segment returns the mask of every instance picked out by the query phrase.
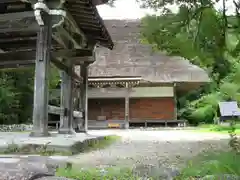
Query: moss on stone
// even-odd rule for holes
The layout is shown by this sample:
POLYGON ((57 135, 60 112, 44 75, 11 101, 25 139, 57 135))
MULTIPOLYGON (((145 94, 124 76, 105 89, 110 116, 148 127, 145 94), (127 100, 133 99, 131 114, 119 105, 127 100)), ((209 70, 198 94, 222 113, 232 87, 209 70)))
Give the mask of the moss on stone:
POLYGON ((120 137, 118 136, 104 136, 102 137, 95 138, 93 139, 89 139, 82 142, 77 142, 72 146, 66 149, 67 150, 62 150, 60 151, 53 148, 49 147, 49 144, 42 145, 32 144, 28 144, 20 146, 14 143, 9 144, 7 148, 1 152, 0 153, 1 154, 36 154, 44 156, 60 155, 64 156, 68 156, 88 151, 92 151, 98 149, 102 149, 114 143, 120 139, 120 137))

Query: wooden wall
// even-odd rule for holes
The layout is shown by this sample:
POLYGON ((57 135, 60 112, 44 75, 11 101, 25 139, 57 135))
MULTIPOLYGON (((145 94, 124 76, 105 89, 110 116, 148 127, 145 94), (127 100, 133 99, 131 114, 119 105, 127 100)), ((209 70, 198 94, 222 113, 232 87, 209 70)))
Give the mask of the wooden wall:
POLYGON ((140 119, 159 120, 174 120, 174 106, 175 108, 174 102, 174 98, 170 97, 165 97, 167 98, 133 98, 130 100, 129 111, 131 121, 135 121, 140 119))
MULTIPOLYGON (((129 102, 129 107, 130 123, 131 121, 142 120, 173 120, 174 118, 174 98, 172 97, 163 97, 161 98, 131 98, 129 102)), ((125 103, 123 98, 114 98, 116 99, 110 98, 112 99, 90 99, 88 100, 89 104, 89 116, 89 120, 97 120, 97 116, 106 116, 107 120, 124 120, 125 106, 124 102, 125 103)))

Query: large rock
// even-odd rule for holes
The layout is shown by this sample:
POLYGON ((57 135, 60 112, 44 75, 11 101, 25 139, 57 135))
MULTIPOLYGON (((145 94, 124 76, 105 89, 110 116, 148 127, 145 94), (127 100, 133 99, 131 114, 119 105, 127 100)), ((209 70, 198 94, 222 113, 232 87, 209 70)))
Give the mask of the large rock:
POLYGON ((0 166, 0 179, 3 180, 24 180, 35 179, 40 177, 49 176, 54 176, 55 171, 49 170, 45 163, 39 162, 33 162, 29 161, 29 163, 26 159, 10 158, 1 158, 0 161, 1 161, 0 166))
POLYGON ((52 180, 69 180, 69 179, 61 177, 54 177, 56 169, 59 165, 63 166, 64 162, 62 162, 52 159, 48 157, 40 156, 26 156, 24 157, 20 156, 18 157, 12 157, 14 158, 8 157, 9 158, 0 157, 0 180, 52 180))

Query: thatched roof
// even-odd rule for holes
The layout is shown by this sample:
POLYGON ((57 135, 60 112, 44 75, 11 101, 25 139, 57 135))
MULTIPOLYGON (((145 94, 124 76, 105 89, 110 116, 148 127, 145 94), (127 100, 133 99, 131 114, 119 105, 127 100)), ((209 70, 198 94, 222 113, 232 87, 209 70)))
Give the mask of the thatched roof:
POLYGON ((189 61, 179 57, 172 57, 156 52, 152 52, 152 48, 148 45, 140 43, 140 20, 105 20, 104 22, 114 42, 115 46, 113 50, 109 50, 105 48, 97 48, 96 53, 96 62, 90 65, 89 72, 89 77, 111 77, 116 76, 120 77, 129 76, 141 76, 144 80, 152 82, 161 82, 165 83, 180 82, 194 82, 198 83, 203 82, 208 82, 209 80, 206 72, 200 68, 188 62, 189 61))

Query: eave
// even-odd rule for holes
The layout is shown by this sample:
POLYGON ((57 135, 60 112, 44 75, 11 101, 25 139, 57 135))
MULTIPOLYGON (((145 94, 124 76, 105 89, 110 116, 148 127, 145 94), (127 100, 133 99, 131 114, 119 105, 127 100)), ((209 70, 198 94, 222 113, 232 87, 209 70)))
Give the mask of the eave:
MULTIPOLYGON (((96 43, 107 48, 112 49, 113 47, 113 43, 111 38, 97 10, 96 6, 106 1, 97 0, 93 1, 87 0, 75 1, 77 0, 68 0, 64 3, 64 7, 67 12, 72 18, 76 25, 84 35, 88 41, 87 40, 87 45, 93 47, 96 43)), ((38 31, 38 25, 35 18, 32 7, 31 3, 24 3, 19 0, 2 0, 0 3, 1 8, 0 11, 0 38, 4 38, 4 35, 7 39, 9 36, 15 36, 21 38, 23 41, 22 34, 29 34, 30 37, 36 36, 36 32, 38 31)), ((81 38, 73 36, 75 37, 76 41, 81 38)), ((35 0, 31 0, 32 3, 35 0)), ((10 43, 14 45, 14 42, 10 43)))

